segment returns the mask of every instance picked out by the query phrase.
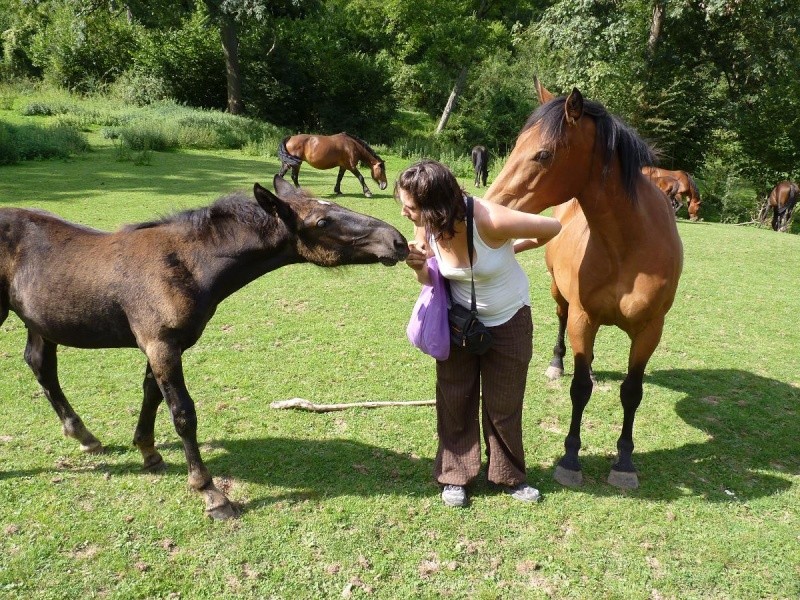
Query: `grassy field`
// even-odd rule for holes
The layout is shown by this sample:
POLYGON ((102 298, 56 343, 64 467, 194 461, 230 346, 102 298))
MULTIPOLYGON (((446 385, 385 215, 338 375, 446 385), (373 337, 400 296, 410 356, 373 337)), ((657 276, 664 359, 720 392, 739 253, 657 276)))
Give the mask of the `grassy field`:
MULTIPOLYGON (((404 327, 419 289, 406 266, 329 269, 292 265, 260 279, 223 303, 198 344, 185 354, 186 379, 198 409, 200 446, 212 474, 245 511, 237 521, 211 522, 203 516, 202 499, 188 490, 182 447, 163 407, 156 423, 157 444, 170 467, 161 475, 144 474, 131 441, 140 403, 144 356, 133 350, 90 351, 62 348, 59 352, 61 383, 72 404, 108 450, 102 455, 82 455, 73 440, 61 438, 59 422, 22 358, 26 331, 16 315, 8 318, 0 333, 0 591, 2 598, 626 598, 797 598, 800 594, 800 443, 798 437, 800 386, 800 297, 800 237, 761 229, 681 221, 678 226, 685 245, 685 270, 661 345, 649 365, 634 437, 641 488, 624 494, 606 484, 622 417, 618 396, 629 345, 621 331, 603 328, 598 338, 595 366, 599 382, 585 415, 582 452, 586 484, 578 491, 563 489, 551 479, 569 423, 569 380, 550 384, 543 379, 557 325, 541 250, 520 255, 531 280, 536 333, 524 417, 529 480, 545 494, 540 505, 522 506, 479 481, 466 511, 442 507, 431 473, 436 446, 435 421, 431 407, 393 408, 314 414, 269 409, 270 401, 299 397, 321 402, 431 399, 434 393, 433 361, 407 344, 404 327)), ((270 183, 278 163, 236 151, 153 153, 147 165, 117 161, 113 147, 92 133, 93 151, 73 160, 34 162, 0 168, 0 206, 40 207, 81 223, 105 229, 209 202, 226 191, 270 183)), ((345 176, 341 204, 382 218, 411 233, 389 189, 365 200, 354 177, 345 176)), ((322 197, 330 199, 336 174, 303 167, 299 181, 322 197)), ((385 155, 391 183, 408 161, 385 155)))

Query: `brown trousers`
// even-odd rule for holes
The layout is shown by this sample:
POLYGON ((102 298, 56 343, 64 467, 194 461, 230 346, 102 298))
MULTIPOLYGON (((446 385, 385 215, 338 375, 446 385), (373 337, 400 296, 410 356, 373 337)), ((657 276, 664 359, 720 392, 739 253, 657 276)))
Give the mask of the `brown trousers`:
POLYGON ((479 413, 482 413, 483 433, 488 459, 488 481, 500 485, 514 485, 526 481, 526 475, 522 434, 522 409, 529 363, 532 356, 532 337, 533 329, 530 306, 523 306, 510 320, 501 325, 489 328, 494 340, 490 350, 482 356, 473 355, 461 348, 451 345, 450 356, 446 361, 437 361, 436 409, 439 444, 434 467, 434 477, 440 484, 469 485, 479 473, 481 463, 479 413))

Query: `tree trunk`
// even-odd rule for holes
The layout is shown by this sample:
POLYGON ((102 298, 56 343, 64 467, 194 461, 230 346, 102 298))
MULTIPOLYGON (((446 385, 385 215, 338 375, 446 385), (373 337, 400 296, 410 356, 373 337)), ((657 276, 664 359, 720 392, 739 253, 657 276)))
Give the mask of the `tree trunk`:
POLYGON ((665 10, 666 0, 656 0, 653 4, 653 11, 647 47, 648 55, 651 60, 654 57, 656 48, 662 31, 665 17, 665 10))
POLYGON ((464 66, 458 76, 442 114, 441 118, 438 124, 435 132, 437 135, 443 130, 446 125, 465 84, 468 70, 466 66, 464 66))
POLYGON ((229 113, 236 115, 244 114, 244 106, 241 91, 241 77, 238 53, 238 47, 239 43, 236 25, 232 17, 223 14, 221 21, 221 38, 223 50, 225 58, 227 86, 227 109, 229 113))

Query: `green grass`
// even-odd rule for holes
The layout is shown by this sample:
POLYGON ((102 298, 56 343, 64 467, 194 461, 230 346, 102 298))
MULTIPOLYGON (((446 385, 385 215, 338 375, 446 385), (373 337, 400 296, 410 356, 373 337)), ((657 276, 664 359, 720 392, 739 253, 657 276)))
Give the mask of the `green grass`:
MULTIPOLYGON (((599 380, 583 422, 585 487, 577 491, 561 488, 551 478, 569 423, 569 380, 551 384, 542 380, 557 327, 541 250, 520 255, 531 281, 536 332, 523 421, 529 479, 545 494, 542 504, 523 507, 479 481, 466 511, 443 508, 430 474, 437 442, 432 408, 391 408, 318 414, 270 410, 269 402, 298 396, 320 402, 430 399, 434 394, 433 363, 407 343, 404 329, 419 288, 406 267, 365 266, 332 270, 292 265, 261 278, 223 303, 196 346, 185 354, 186 380, 197 405, 201 448, 208 467, 245 511, 239 520, 221 523, 204 519, 202 498, 188 490, 181 444, 162 407, 156 425, 157 443, 170 468, 159 476, 140 472, 140 454, 130 445, 140 403, 144 358, 140 351, 59 349, 61 383, 70 401, 108 450, 102 455, 82 456, 73 440, 61 438, 58 420, 22 359, 26 330, 14 314, 0 332, 0 595, 5 598, 338 598, 347 596, 377 598, 796 598, 800 593, 798 401, 800 397, 800 335, 797 329, 800 238, 762 229, 680 221, 686 266, 664 336, 649 366, 634 435, 641 488, 625 494, 605 484, 621 422, 618 391, 626 361, 628 341, 619 330, 603 329, 598 337, 595 366, 599 380)), ((117 161, 112 143, 91 132, 93 152, 65 161, 31 162, 0 168, 0 204, 47 209, 74 221, 104 229, 209 202, 226 191, 269 183, 278 167, 274 159, 231 151, 153 152, 147 165, 117 161)), ((386 155, 390 187, 366 200, 352 175, 344 177, 341 204, 384 219, 411 233, 391 195, 391 182, 412 159, 386 155)), ((302 167, 300 183, 330 200, 336 173, 302 167)))

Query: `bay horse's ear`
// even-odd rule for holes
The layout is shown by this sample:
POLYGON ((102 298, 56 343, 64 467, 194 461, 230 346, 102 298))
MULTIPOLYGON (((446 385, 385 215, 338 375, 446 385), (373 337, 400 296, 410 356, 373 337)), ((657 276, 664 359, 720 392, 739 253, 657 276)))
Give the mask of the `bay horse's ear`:
POLYGON ((535 87, 540 104, 544 104, 551 100, 555 97, 551 92, 544 87, 538 77, 534 76, 534 81, 535 87))
POLYGON ((567 123, 573 125, 581 118, 584 110, 584 103, 583 96, 577 88, 573 88, 572 92, 570 93, 565 102, 565 110, 567 123))

